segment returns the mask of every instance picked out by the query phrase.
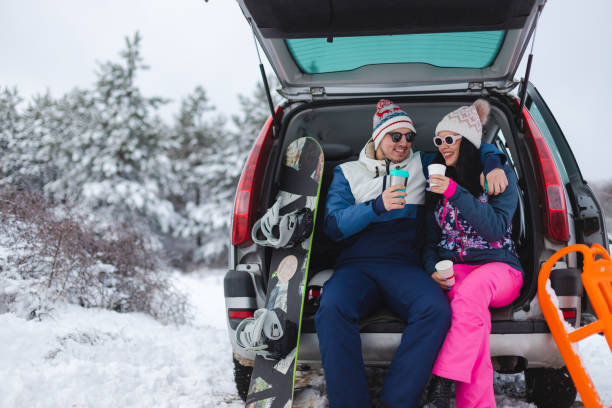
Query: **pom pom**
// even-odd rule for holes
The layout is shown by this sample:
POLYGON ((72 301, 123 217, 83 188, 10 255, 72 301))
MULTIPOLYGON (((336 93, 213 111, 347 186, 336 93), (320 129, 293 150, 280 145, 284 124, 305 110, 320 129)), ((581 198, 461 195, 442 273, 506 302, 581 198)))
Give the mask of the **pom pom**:
POLYGON ((488 116, 490 112, 490 106, 489 102, 484 99, 479 99, 475 101, 473 105, 477 112, 479 117, 482 124, 485 124, 487 120, 488 116))

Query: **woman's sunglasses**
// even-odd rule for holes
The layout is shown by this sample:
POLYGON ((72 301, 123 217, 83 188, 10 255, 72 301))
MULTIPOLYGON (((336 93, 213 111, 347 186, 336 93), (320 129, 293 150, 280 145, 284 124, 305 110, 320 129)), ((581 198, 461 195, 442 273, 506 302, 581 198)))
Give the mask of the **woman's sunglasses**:
POLYGON ((462 137, 462 135, 448 135, 443 138, 439 136, 435 136, 433 139, 434 143, 437 146, 441 146, 444 142, 448 145, 453 145, 456 141, 462 137))
POLYGON ((389 132, 388 134, 390 135, 393 142, 396 143, 400 141, 403 135, 404 137, 405 135, 406 140, 408 143, 412 143, 416 137, 416 133, 412 132, 403 133, 399 132, 389 132))

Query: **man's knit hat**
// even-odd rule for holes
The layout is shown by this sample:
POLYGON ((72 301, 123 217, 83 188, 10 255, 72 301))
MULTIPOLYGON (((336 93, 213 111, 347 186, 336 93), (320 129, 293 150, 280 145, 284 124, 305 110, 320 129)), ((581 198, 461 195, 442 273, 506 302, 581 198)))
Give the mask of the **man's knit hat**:
POLYGON ((374 148, 376 151, 385 134, 400 128, 408 128, 416 133, 412 120, 401 108, 390 100, 386 99, 380 99, 377 104, 377 109, 373 119, 373 128, 372 139, 374 142, 374 148))
POLYGON ((447 114, 437 125, 435 131, 435 135, 442 131, 451 131, 457 133, 470 141, 476 148, 480 148, 482 137, 482 125, 486 122, 490 109, 489 103, 483 99, 478 99, 472 105, 461 107, 447 114))

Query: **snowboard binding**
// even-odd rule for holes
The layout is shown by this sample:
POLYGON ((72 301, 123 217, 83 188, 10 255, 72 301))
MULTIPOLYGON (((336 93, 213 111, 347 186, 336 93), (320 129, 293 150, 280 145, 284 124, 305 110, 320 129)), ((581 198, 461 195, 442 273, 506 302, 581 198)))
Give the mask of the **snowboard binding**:
POLYGON ((245 319, 240 323, 236 329, 236 340, 238 345, 246 350, 253 351, 257 354, 269 360, 278 360, 284 357, 290 352, 289 345, 294 342, 297 335, 297 326, 286 319, 286 314, 281 308, 267 309, 263 308, 255 311, 254 317, 245 319))
POLYGON ((273 206, 269 208, 262 218, 255 222, 252 231, 252 239, 256 244, 276 248, 290 248, 300 243, 310 236, 312 230, 314 218, 314 214, 312 210, 308 208, 304 208, 282 215, 281 199, 278 199, 273 206))

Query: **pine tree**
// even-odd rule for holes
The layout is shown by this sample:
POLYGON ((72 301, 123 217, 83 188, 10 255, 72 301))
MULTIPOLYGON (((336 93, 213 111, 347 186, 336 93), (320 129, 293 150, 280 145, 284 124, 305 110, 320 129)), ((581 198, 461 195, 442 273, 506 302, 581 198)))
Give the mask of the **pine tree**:
POLYGON ((18 105, 22 102, 22 98, 20 97, 16 88, 12 89, 6 88, 0 88, 0 179, 3 179, 14 171, 15 163, 10 160, 10 151, 14 142, 14 138, 21 133, 24 125, 22 117, 17 109, 18 105))
POLYGON ((49 184, 57 181, 61 174, 58 156, 63 144, 71 141, 74 134, 79 134, 72 125, 72 110, 66 106, 74 93, 65 97, 60 101, 55 100, 50 93, 34 96, 21 116, 22 120, 19 129, 13 129, 4 162, 5 177, 2 184, 15 184, 21 188, 39 192, 45 192, 49 184))
POLYGON ((83 177, 82 194, 87 206, 93 209, 107 209, 108 216, 130 219, 134 214, 151 219, 154 228, 168 233, 178 218, 171 203, 163 198, 162 186, 172 185, 174 176, 171 161, 166 152, 173 147, 168 130, 156 113, 159 107, 167 101, 161 97, 144 97, 136 84, 137 73, 148 68, 142 61, 140 50, 141 37, 137 32, 132 39, 126 38, 126 49, 120 53, 121 62, 107 62, 100 65, 96 85, 92 95, 95 115, 89 137, 82 149, 85 154, 79 164, 83 177))
MULTIPOLYGON (((168 151, 172 149, 174 141, 169 137, 170 133, 157 114, 158 108, 167 101, 159 97, 144 97, 136 83, 139 72, 149 67, 144 64, 140 53, 141 37, 137 32, 132 39, 126 37, 126 48, 120 53, 121 61, 100 64, 95 88, 91 90, 75 89, 57 100, 47 94, 35 97, 25 110, 17 130, 3 131, 2 138, 7 132, 12 133, 6 158, 3 158, 4 184, 15 183, 43 192, 52 199, 78 204, 88 218, 102 228, 109 222, 120 220, 137 222, 161 232, 168 232, 181 221, 165 193, 166 186, 177 185, 168 151)), ((0 110, 8 116, 16 118, 15 97, 4 91, 0 110)))
POLYGON ((141 37, 137 32, 132 38, 127 38, 118 62, 110 61, 99 65, 95 87, 89 90, 76 89, 57 99, 47 93, 34 98, 21 113, 17 108, 21 100, 15 90, 0 90, 0 182, 6 185, 18 183, 26 188, 43 192, 53 200, 78 204, 82 212, 102 230, 116 221, 130 221, 151 230, 161 236, 167 234, 189 239, 199 247, 200 259, 210 260, 219 259, 227 248, 231 216, 236 187, 245 162, 254 141, 270 113, 263 85, 258 85, 251 96, 239 95, 239 114, 232 117, 233 130, 227 128, 226 119, 215 111, 202 87, 198 87, 182 101, 180 110, 172 127, 165 125, 158 116, 158 109, 167 101, 159 97, 145 97, 137 85, 138 74, 147 68, 140 53, 141 37))
POLYGON ((96 114, 90 91, 75 89, 55 101, 49 94, 34 99, 34 103, 29 106, 25 113, 28 123, 26 129, 25 136, 38 144, 29 148, 37 157, 30 164, 45 171, 43 180, 43 192, 50 198, 64 202, 77 202, 80 198, 83 184, 87 181, 88 172, 83 171, 83 162, 87 155, 90 140, 96 114))
POLYGON ((187 96, 182 102, 174 130, 174 148, 171 154, 174 164, 176 179, 180 187, 174 189, 173 202, 182 215, 182 223, 175 228, 175 235, 184 238, 193 238, 197 246, 202 246, 202 235, 206 230, 206 221, 202 216, 203 210, 202 206, 209 197, 206 182, 211 165, 214 166, 212 159, 221 144, 218 142, 223 138, 225 131, 225 120, 221 115, 215 114, 215 109, 209 102, 204 89, 198 85, 191 95, 187 96))
MULTIPOLYGON (((222 257, 228 249, 232 208, 234 203, 236 189, 245 163, 254 142, 270 113, 265 92, 263 85, 258 84, 252 96, 239 95, 240 114, 232 117, 233 123, 236 129, 217 139, 217 146, 213 154, 209 156, 206 170, 202 175, 202 181, 205 187, 205 194, 206 200, 197 210, 199 223, 204 227, 205 242, 200 251, 201 258, 207 260, 218 259, 222 257)), ((275 98, 276 103, 281 98, 275 98)))

